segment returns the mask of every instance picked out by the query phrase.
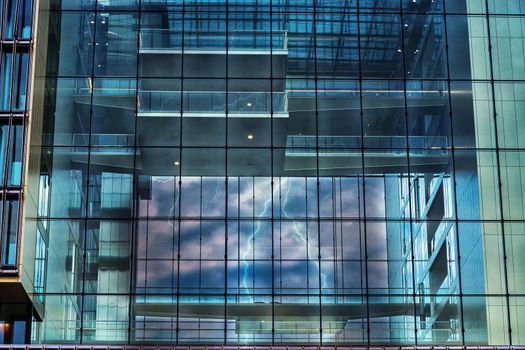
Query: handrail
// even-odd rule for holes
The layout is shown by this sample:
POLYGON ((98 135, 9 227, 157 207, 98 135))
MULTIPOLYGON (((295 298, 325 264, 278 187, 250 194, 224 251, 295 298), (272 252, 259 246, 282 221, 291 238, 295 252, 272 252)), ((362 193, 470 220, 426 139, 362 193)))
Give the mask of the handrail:
POLYGON ((346 153, 351 152, 356 153, 361 152, 362 147, 366 147, 366 152, 381 151, 386 150, 390 153, 394 153, 397 149, 401 154, 406 154, 407 144, 412 153, 416 152, 420 152, 436 154, 447 154, 448 138, 444 136, 338 136, 293 135, 292 135, 287 136, 286 153, 308 153, 315 152, 318 147, 320 152, 325 153, 342 152, 346 153))
POLYGON ((183 41, 185 50, 198 49, 217 49, 226 50, 226 46, 230 49, 257 50, 265 49, 266 50, 287 50, 287 32, 283 30, 279 31, 243 30, 230 30, 228 33, 211 30, 193 30, 184 31, 173 29, 143 29, 140 33, 140 37, 139 41, 141 49, 174 49, 181 48, 183 41))

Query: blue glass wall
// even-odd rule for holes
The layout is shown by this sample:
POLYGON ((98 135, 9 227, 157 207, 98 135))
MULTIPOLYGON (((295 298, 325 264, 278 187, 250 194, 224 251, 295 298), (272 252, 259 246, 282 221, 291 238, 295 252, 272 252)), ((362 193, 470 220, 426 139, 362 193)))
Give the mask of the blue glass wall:
POLYGON ((521 1, 400 0, 280 1, 56 0, 43 12, 49 20, 42 139, 31 145, 37 155, 39 184, 30 190, 39 203, 38 234, 37 261, 46 271, 36 277, 35 296, 46 304, 42 322, 34 322, 33 341, 45 343, 296 344, 507 344, 524 342, 522 250, 523 220, 520 114, 523 110, 523 5, 521 1))
POLYGON ((19 218, 22 184, 25 123, 27 119, 27 109, 29 57, 31 41, 32 0, 20 0, 18 1, 0 1, 0 127, 0 245, 0 274, 16 273, 19 269, 19 218))

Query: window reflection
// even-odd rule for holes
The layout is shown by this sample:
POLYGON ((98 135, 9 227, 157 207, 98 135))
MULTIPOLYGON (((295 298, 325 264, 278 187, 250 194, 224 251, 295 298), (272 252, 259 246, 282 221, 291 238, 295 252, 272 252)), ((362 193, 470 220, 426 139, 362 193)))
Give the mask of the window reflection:
POLYGON ((1 96, 0 97, 0 110, 9 110, 11 105, 11 94, 12 68, 13 54, 10 52, 4 52, 2 59, 2 73, 1 86, 2 88, 0 92, 1 96))
POLYGON ((13 88, 13 109, 17 111, 25 109, 26 101, 26 93, 28 81, 27 82, 28 74, 28 52, 17 52, 16 56, 14 81, 13 88))
POLYGON ((5 9, 5 13, 3 33, 3 37, 6 38, 11 38, 11 40, 14 36, 15 25, 16 17, 17 6, 17 2, 16 0, 14 1, 7 1, 6 3, 7 7, 5 9))
POLYGON ((18 31, 18 38, 29 39, 31 32, 32 8, 33 5, 31 0, 19 0, 18 31))
MULTIPOLYGON (((406 344, 486 344, 510 337, 509 327, 486 316, 494 310, 501 316, 511 312, 506 287, 519 294, 519 255, 501 251, 522 250, 523 193, 521 123, 523 87, 509 80, 522 80, 522 22, 517 2, 376 0, 310 2, 306 1, 77 1, 55 2, 51 23, 49 70, 42 169, 46 177, 40 185, 42 226, 49 235, 48 297, 59 306, 45 317, 41 341, 219 343, 406 344), (85 290, 84 299, 71 295, 85 290)), ((26 51, 16 48, 5 52, 4 84, 16 87, 5 99, 5 110, 23 111, 25 102, 26 51)), ((5 185, 19 184, 19 123, 7 123, 2 138, 5 185)))
POLYGON ((0 172, 0 183, 4 183, 4 174, 7 174, 5 178, 8 186, 19 186, 21 182, 22 163, 21 162, 23 146, 23 129, 22 125, 2 125, 0 131, 0 161, 3 169, 7 170, 0 172))
POLYGON ((10 266, 15 267, 17 260, 18 227, 18 199, 8 198, 2 202, 2 218, 1 225, 2 233, 1 237, 2 239, 1 261, 2 267, 10 266))

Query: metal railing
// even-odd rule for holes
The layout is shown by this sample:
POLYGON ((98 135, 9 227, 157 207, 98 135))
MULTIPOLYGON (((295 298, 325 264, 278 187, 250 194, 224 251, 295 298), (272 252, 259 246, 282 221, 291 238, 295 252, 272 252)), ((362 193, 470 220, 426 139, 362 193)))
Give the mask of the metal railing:
POLYGON ((190 30, 183 32, 179 30, 169 29, 143 29, 140 34, 140 49, 181 49, 183 42, 185 50, 199 49, 202 50, 221 50, 225 51, 227 48, 231 50, 271 50, 287 50, 287 36, 286 31, 276 31, 240 30, 232 30, 227 33, 219 31, 209 30, 190 30))
POLYGON ((190 112, 225 113, 227 109, 229 113, 271 113, 269 112, 281 113, 287 111, 287 97, 285 92, 233 92, 197 91, 186 91, 181 93, 180 91, 139 91, 139 112, 180 112, 182 103, 182 108, 183 112, 190 112))
POLYGON ((72 143, 74 152, 87 152, 87 147, 91 145, 92 146, 91 153, 133 153, 135 144, 135 136, 131 134, 90 134, 79 134, 72 134, 72 143))
POLYGON ((320 153, 361 153, 362 149, 367 153, 382 153, 406 155, 408 147, 410 155, 419 154, 425 154, 444 155, 448 154, 447 145, 447 136, 362 136, 335 136, 291 135, 287 137, 286 150, 286 154, 311 153, 315 153, 318 146, 320 153))

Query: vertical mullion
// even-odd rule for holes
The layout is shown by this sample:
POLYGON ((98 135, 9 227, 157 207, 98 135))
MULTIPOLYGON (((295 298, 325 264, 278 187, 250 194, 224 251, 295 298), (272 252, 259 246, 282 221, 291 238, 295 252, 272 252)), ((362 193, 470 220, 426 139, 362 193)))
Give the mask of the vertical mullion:
MULTIPOLYGON (((409 122, 407 90, 407 71, 405 55, 406 48, 404 31, 405 15, 402 0, 400 0, 399 26, 401 35, 401 48, 403 76, 403 96, 404 110, 405 132, 405 147, 407 166, 408 205, 409 211, 409 221, 410 251, 410 263, 412 271, 411 276, 412 274, 412 296, 413 314, 414 320, 413 324, 414 328, 414 342, 417 347, 418 343, 418 327, 416 315, 417 313, 416 298, 418 298, 416 291, 416 279, 415 275, 416 271, 415 260, 416 259, 414 251, 415 247, 414 242, 414 234, 413 230, 414 222, 414 214, 412 210, 412 191, 411 180, 410 149, 409 122)), ((422 218, 416 217, 416 222, 422 218)), ((402 220, 407 220, 404 216, 402 220)), ((421 223, 422 226, 425 223, 421 223)))
MULTIPOLYGON (((133 333, 137 331, 133 314, 133 298, 137 298, 136 287, 137 286, 135 274, 137 263, 137 258, 135 244, 139 244, 136 238, 140 223, 139 216, 139 207, 140 203, 138 199, 138 181, 137 166, 138 138, 137 131, 139 107, 139 86, 140 64, 140 55, 142 8, 142 0, 138 0, 137 9, 138 13, 137 34, 136 38, 137 40, 137 57, 135 77, 135 114, 133 156, 133 177, 132 188, 134 192, 132 196, 132 216, 131 235, 129 243, 129 255, 130 253, 129 266, 128 319, 128 326, 127 343, 131 345, 133 333)), ((144 294, 147 294, 147 274, 148 252, 149 228, 149 200, 147 204, 146 223, 146 245, 145 268, 145 281, 144 294)))
POLYGON ((493 118, 494 133, 495 137, 497 174, 498 186, 498 198, 500 214, 500 219, 502 243, 503 263, 504 273, 506 306, 508 327, 509 345, 513 345, 512 338, 512 327, 510 311, 510 299, 508 278, 507 251, 505 236, 505 225, 503 201, 502 188, 503 189, 500 151, 498 131, 498 121, 495 88, 493 49, 491 35, 491 29, 490 22, 491 16, 489 13, 489 1, 485 0, 485 13, 487 29, 487 35, 489 51, 490 75, 490 83, 492 96, 493 118))
POLYGON ((364 269, 366 316, 366 323, 367 327, 366 331, 367 337, 367 345, 370 345, 370 335, 371 331, 370 326, 369 285, 368 276, 368 260, 367 237, 366 201, 365 190, 365 160, 364 137, 364 128, 363 91, 362 55, 361 42, 361 23, 360 0, 357 0, 357 22, 358 40, 359 80, 359 95, 360 117, 360 135, 361 173, 361 179, 358 184, 359 189, 362 194, 362 199, 359 203, 360 208, 362 203, 362 214, 359 215, 359 227, 362 227, 364 251, 365 251, 364 262, 364 269))
POLYGON ((181 225, 182 203, 182 167, 184 164, 182 160, 183 142, 183 124, 184 102, 184 63, 185 41, 186 1, 182 0, 182 11, 181 50, 180 99, 180 104, 179 137, 179 151, 178 188, 178 201, 179 205, 177 223, 177 258, 176 297, 176 331, 175 344, 179 344, 180 324, 179 309, 180 311, 180 269, 181 263, 180 258, 181 248, 180 250, 181 240, 181 225))
POLYGON ((203 216, 203 177, 202 175, 198 177, 199 181, 199 219, 198 217, 199 223, 199 256, 198 267, 199 265, 198 274, 198 302, 201 303, 202 293, 202 258, 203 260, 202 251, 202 244, 203 216))
MULTIPOLYGON (((317 49, 317 15, 318 17, 317 7, 319 3, 319 0, 313 0, 312 23, 313 50, 314 68, 314 81, 315 99, 314 103, 315 107, 315 128, 316 160, 316 175, 317 197, 317 258, 316 256, 318 275, 318 292, 319 332, 319 345, 323 346, 322 293, 321 255, 321 213, 320 209, 321 201, 320 172, 319 168, 320 164, 319 155, 320 151, 319 144, 319 120, 318 97, 318 63, 317 59, 318 54, 317 49)), ((308 244, 306 244, 307 248, 308 250, 308 244)))
POLYGON ((224 244, 225 244, 224 251, 225 268, 224 275, 224 291, 223 295, 224 301, 224 315, 223 313, 224 321, 223 325, 224 329, 224 335, 223 344, 226 345, 227 343, 228 316, 227 311, 227 270, 228 234, 227 215, 226 215, 228 204, 227 206, 228 198, 228 162, 229 144, 228 140, 229 104, 229 26, 229 0, 226 0, 226 21, 225 19, 226 38, 225 42, 226 58, 225 65, 226 81, 225 88, 226 92, 225 105, 225 136, 224 149, 225 157, 224 172, 225 194, 225 206, 224 233, 225 237, 224 244))
POLYGON ((3 36, 4 28, 3 28, 5 12, 5 7, 4 0, 0 0, 0 44, 3 40, 3 36))
POLYGON ((447 77, 448 98, 449 110, 450 135, 451 141, 452 171, 453 181, 453 185, 454 215, 453 213, 454 220, 455 242, 457 254, 456 258, 457 262, 458 283, 461 329, 461 343, 466 346, 465 339, 464 313, 463 296, 461 262, 461 253, 459 229, 458 209, 458 204, 456 186, 457 186, 456 179, 455 144, 454 139, 454 129, 451 92, 451 81, 449 57, 449 49, 448 40, 449 40, 447 28, 447 12, 445 3, 443 3, 443 23, 445 42, 445 49, 447 77))
POLYGON ((15 94, 14 91, 14 86, 15 72, 17 65, 16 66, 17 48, 14 40, 11 47, 11 65, 9 91, 8 90, 9 98, 9 104, 8 109, 11 113, 12 114, 14 104, 13 103, 13 98, 15 94))
POLYGON ((1 169, 3 176, 3 177, 2 181, 0 185, 4 188, 5 191, 7 191, 8 183, 7 179, 8 177, 9 159, 11 155, 12 152, 10 152, 11 143, 12 136, 11 138, 12 130, 12 116, 10 113, 9 118, 7 122, 7 133, 6 137, 5 150, 3 150, 4 161, 1 165, 1 169))
MULTIPOLYGON (((271 192, 270 190, 271 198, 271 214, 270 212, 271 220, 270 222, 271 226, 271 344, 275 345, 275 244, 274 240, 275 234, 275 214, 274 210, 275 206, 274 199, 275 184, 274 153, 274 120, 273 87, 274 78, 273 67, 273 7, 270 1, 269 8, 269 17, 270 35, 269 39, 270 43, 270 162, 271 162, 270 166, 271 192)), ((263 24, 264 22, 264 7, 262 10, 263 24)), ((256 34, 254 34, 254 40, 256 40, 256 34)), ((256 25, 254 29, 257 30, 256 25)))
POLYGON ((97 33, 98 11, 98 0, 95 0, 95 9, 91 12, 94 16, 92 50, 90 79, 91 79, 90 101, 89 112, 88 143, 87 161, 86 180, 86 198, 85 211, 83 214, 83 233, 82 262, 82 281, 81 298, 80 335, 79 341, 82 345, 84 338, 84 309, 86 301, 86 270, 87 266, 86 261, 87 254, 86 254, 88 230, 88 225, 90 193, 90 172, 92 143, 93 109, 93 104, 95 85, 95 63, 96 49, 97 33))
POLYGON ((16 5, 15 12, 15 16, 13 20, 13 41, 16 42, 18 38, 18 23, 20 20, 20 12, 19 14, 20 8, 20 1, 24 1, 22 0, 9 0, 13 2, 17 1, 16 2, 15 7, 16 5))

